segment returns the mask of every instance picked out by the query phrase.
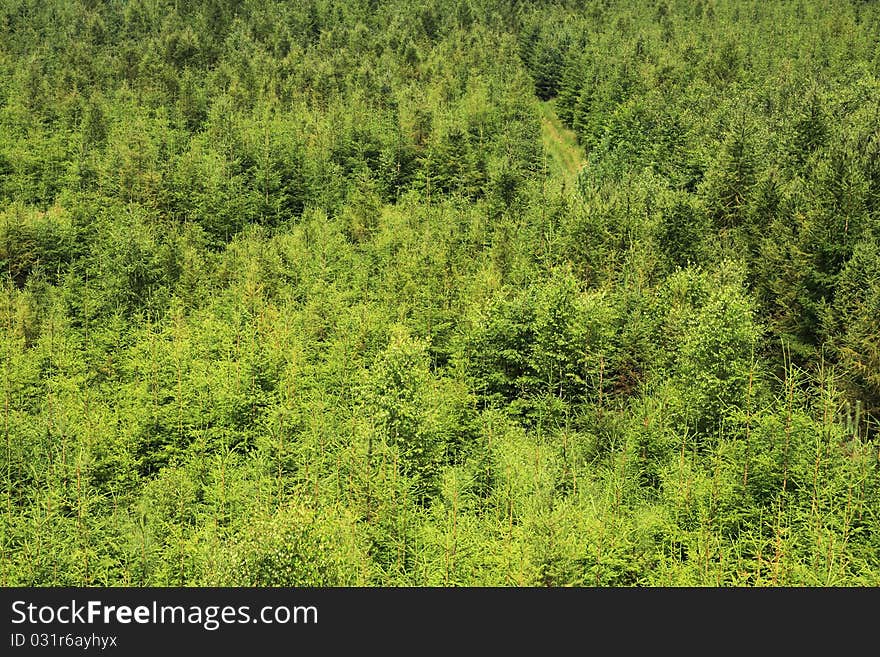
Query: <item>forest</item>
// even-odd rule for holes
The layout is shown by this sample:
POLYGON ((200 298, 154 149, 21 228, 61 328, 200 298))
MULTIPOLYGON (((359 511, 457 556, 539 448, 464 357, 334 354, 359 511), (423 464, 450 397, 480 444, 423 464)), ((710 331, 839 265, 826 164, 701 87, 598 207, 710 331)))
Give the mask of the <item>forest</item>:
POLYGON ((880 581, 880 4, 854 0, 298 0, 0 0, 0 586, 162 586, 869 587, 880 581))

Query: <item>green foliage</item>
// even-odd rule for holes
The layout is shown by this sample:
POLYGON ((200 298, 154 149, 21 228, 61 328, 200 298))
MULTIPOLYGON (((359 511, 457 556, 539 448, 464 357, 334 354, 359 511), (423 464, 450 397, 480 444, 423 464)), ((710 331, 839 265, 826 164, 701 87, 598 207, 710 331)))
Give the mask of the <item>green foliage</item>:
POLYGON ((306 508, 291 507, 280 509, 266 518, 260 517, 243 529, 241 534, 228 550, 230 561, 223 574, 223 580, 238 586, 284 587, 299 586, 306 587, 349 586, 362 584, 358 571, 360 563, 365 557, 362 546, 354 540, 352 519, 339 509, 335 514, 330 509, 318 515, 306 508))
POLYGON ((880 423, 880 158, 877 6, 859 2, 501 2, 494 0, 244 2, 149 0, 107 2, 0 2, 0 584, 25 586, 459 586, 876 586, 880 581, 880 423))
POLYGON ((716 425, 730 409, 740 407, 747 400, 749 386, 753 384, 754 355, 761 333, 760 327, 755 323, 750 302, 734 284, 716 290, 696 312, 690 321, 680 348, 679 361, 676 373, 682 383, 688 417, 693 419, 699 429, 705 430, 706 423, 716 425))
POLYGON ((23 207, 19 205, 13 205, 3 212, 0 218, 0 267, 14 284, 20 288, 24 286, 30 277, 44 277, 56 283, 60 274, 73 259, 74 249, 72 243, 74 235, 70 217, 59 207, 55 206, 46 211, 40 211, 23 207))
POLYGON ((707 242, 709 238, 711 229, 710 223, 702 209, 691 196, 684 194, 676 194, 669 197, 668 201, 661 206, 661 213, 658 238, 658 245, 661 251, 667 258, 671 268, 684 268, 703 261, 704 257, 708 250, 707 242))
POLYGON ((880 347, 878 343, 880 310, 880 262, 878 245, 875 239, 866 239, 857 245, 852 257, 842 272, 833 310, 837 339, 832 345, 858 396, 866 399, 869 414, 876 415, 880 398, 880 347))

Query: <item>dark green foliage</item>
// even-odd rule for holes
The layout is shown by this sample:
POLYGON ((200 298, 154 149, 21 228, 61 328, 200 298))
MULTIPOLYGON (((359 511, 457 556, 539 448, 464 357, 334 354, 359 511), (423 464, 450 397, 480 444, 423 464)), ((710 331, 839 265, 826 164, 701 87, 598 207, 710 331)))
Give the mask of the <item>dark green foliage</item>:
POLYGON ((738 125, 734 126, 724 138, 714 156, 702 187, 706 203, 718 227, 737 226, 741 221, 743 212, 755 182, 756 155, 753 135, 749 134, 747 126, 743 120, 738 125))
POLYGON ((670 266, 683 268, 702 261, 709 248, 707 243, 710 238, 711 225, 699 204, 690 195, 671 195, 668 200, 661 206, 658 239, 658 245, 667 258, 670 266))
POLYGON ((18 205, 13 205, 6 210, 0 219, 0 270, 4 271, 16 286, 23 288, 30 276, 41 275, 54 282, 59 281, 59 272, 64 271, 73 258, 73 232, 70 220, 60 208, 54 207, 44 212, 24 208, 18 205))
POLYGON ((866 402, 865 411, 876 418, 880 401, 880 345, 878 341, 880 334, 880 249, 875 238, 868 238, 859 243, 841 274, 833 309, 833 334, 837 336, 832 344, 858 398, 863 398, 866 402))

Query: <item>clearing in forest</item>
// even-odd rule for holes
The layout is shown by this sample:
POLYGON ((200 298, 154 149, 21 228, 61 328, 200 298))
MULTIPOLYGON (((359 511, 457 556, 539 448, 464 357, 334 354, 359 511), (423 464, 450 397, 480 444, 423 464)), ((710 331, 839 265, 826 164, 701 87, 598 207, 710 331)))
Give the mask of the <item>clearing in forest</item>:
POLYGON ((574 132, 564 126, 557 115, 552 101, 544 101, 540 103, 541 113, 542 137, 545 149, 545 164, 550 167, 551 176, 564 182, 565 186, 570 188, 575 184, 578 172, 584 161, 584 155, 574 132))

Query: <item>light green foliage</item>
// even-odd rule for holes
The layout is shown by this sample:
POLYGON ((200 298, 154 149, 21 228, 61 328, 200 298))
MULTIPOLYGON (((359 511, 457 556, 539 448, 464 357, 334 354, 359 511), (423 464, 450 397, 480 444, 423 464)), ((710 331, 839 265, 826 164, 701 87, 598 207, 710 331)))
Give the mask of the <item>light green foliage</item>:
POLYGON ((735 285, 730 285, 715 291, 701 308, 697 308, 682 342, 676 372, 682 383, 688 414, 702 429, 705 423, 717 424, 732 407, 739 407, 746 399, 750 380, 754 378, 754 355, 761 331, 754 321, 750 302, 735 285))
POLYGON ((358 544, 353 519, 345 514, 344 510, 329 508, 317 515, 306 508, 291 507, 280 509, 267 517, 258 517, 246 527, 227 550, 229 561, 223 568, 222 581, 239 586, 286 587, 295 586, 306 587, 351 586, 365 584, 359 571, 359 564, 364 559, 363 546, 358 544))
POLYGON ((374 386, 372 405, 375 409, 375 420, 378 431, 399 454, 406 474, 425 481, 422 485, 430 487, 433 465, 438 456, 438 445, 433 444, 422 425, 424 410, 426 403, 425 395, 430 377, 427 354, 424 343, 411 339, 403 330, 392 333, 391 341, 384 353, 380 356, 373 374, 374 386))

